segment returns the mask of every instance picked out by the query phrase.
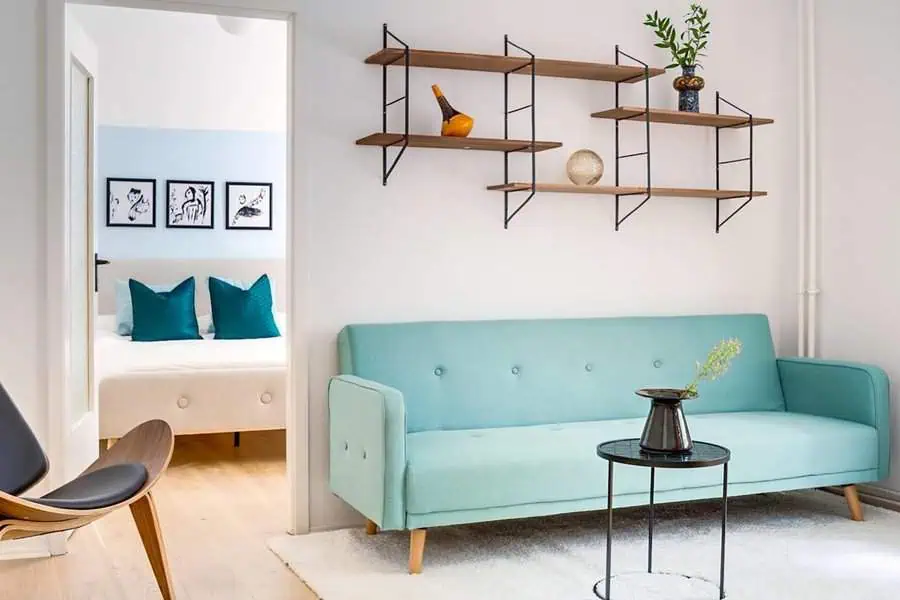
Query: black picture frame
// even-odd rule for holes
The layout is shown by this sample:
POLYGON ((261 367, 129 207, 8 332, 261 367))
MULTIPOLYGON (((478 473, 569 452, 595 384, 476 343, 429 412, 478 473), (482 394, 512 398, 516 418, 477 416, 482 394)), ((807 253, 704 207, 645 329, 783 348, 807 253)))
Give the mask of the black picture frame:
MULTIPOLYGON (((157 224, 157 179, 106 177, 106 227, 143 228, 155 228, 157 224), (116 188, 121 186, 123 188, 129 188, 129 192, 125 192, 126 196, 132 191, 138 189, 143 189, 146 197, 146 186, 150 186, 149 194, 150 198, 149 222, 143 221, 139 222, 135 221, 121 220, 121 216, 118 214, 121 192, 115 196, 116 188)), ((132 215, 131 211, 134 207, 129 205, 127 214, 132 215)), ((127 215, 124 219, 130 219, 127 215)), ((147 213, 146 211, 137 214, 147 213)))
POLYGON ((225 181, 226 195, 225 226, 228 230, 272 231, 273 227, 273 183, 267 182, 225 181), (262 213, 265 218, 262 224, 252 224, 253 215, 244 218, 251 219, 251 224, 239 224, 238 212, 244 208, 235 206, 241 194, 241 188, 245 188, 245 192, 251 192, 257 189, 264 188, 266 193, 262 200, 266 204, 262 213))
POLYGON ((215 229, 215 181, 170 179, 166 183, 166 228, 175 229, 215 229), (191 200, 180 201, 186 194, 188 188, 193 189, 193 195, 197 204, 192 207, 184 208, 191 200), (197 192, 204 187, 208 189, 209 195, 205 202, 196 199, 197 192), (183 222, 187 218, 189 223, 183 222))

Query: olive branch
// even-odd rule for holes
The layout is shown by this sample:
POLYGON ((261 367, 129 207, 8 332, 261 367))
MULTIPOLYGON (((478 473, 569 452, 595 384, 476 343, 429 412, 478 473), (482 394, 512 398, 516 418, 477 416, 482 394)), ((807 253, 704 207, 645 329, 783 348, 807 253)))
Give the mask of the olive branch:
POLYGON ((742 344, 739 339, 734 338, 720 341, 709 353, 704 363, 697 362, 695 377, 684 389, 683 397, 690 398, 697 396, 697 387, 700 381, 712 381, 718 379, 728 371, 731 361, 742 352, 742 344))

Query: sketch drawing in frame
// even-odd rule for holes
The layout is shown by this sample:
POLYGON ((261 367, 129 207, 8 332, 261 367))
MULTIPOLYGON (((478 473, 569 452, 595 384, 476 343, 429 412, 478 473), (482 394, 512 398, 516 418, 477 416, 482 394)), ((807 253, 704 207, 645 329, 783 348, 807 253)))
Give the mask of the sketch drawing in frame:
POLYGON ((111 227, 147 227, 152 228, 156 226, 156 179, 126 178, 107 178, 106 183, 107 196, 106 217, 106 226, 111 227))
POLYGON ((214 215, 215 184, 211 181, 187 180, 167 180, 167 213, 166 228, 214 229, 214 215))
POLYGON ((236 230, 271 230, 273 225, 272 204, 273 183, 237 182, 226 182, 226 228, 236 230))

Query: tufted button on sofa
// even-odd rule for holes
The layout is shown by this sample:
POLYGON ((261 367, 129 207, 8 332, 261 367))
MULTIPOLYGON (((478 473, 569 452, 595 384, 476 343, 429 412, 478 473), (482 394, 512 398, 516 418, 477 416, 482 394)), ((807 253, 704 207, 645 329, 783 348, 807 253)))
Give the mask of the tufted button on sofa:
MULTIPOLYGON (((693 439, 725 445, 732 450, 729 493, 739 495, 876 481, 889 475, 890 453, 888 378, 878 367, 830 361, 776 357, 766 316, 760 315, 707 316, 359 325, 348 326, 339 335, 340 374, 329 382, 331 490, 370 520, 370 530, 411 530, 410 571, 419 571, 426 527, 606 509, 607 464, 595 456, 596 445, 609 440, 640 436, 649 403, 633 394, 638 387, 682 387, 691 380, 695 366, 721 338, 737 337, 744 347, 726 377, 700 386, 700 398, 684 403, 693 439)), ((664 471, 656 475, 656 501, 667 502, 719 497, 721 473, 708 469, 664 471)), ((648 478, 636 467, 617 470, 615 507, 647 504, 648 478)))

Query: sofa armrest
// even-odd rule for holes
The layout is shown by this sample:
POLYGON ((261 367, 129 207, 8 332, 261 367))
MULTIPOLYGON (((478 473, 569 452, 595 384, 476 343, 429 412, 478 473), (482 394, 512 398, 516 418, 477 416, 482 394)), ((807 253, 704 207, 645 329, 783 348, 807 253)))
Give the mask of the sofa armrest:
POLYGON ((890 385, 888 375, 881 369, 872 365, 807 358, 782 358, 777 361, 787 411, 829 417, 851 421, 871 426, 877 430, 878 442, 878 470, 881 480, 890 474, 890 385))
POLYGON ((333 492, 384 530, 405 529, 404 487, 406 458, 406 412, 402 392, 390 387, 350 375, 342 375, 331 378, 328 389, 328 398, 330 429, 330 487, 333 492))

